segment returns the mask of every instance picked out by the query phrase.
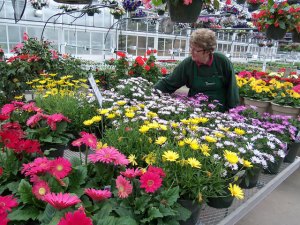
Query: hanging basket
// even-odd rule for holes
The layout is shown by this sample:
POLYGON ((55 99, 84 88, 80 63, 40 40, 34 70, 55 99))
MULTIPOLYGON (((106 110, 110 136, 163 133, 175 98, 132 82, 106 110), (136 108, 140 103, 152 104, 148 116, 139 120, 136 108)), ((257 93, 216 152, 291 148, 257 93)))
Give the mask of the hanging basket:
POLYGON ((248 11, 251 12, 258 10, 261 4, 248 4, 248 11))
POLYGON ((295 30, 293 30, 292 33, 292 41, 295 42, 300 43, 300 33, 299 33, 295 30))
POLYGON ((284 38, 285 35, 287 31, 286 29, 283 29, 279 27, 275 27, 273 24, 269 26, 266 31, 266 35, 267 39, 279 40, 284 38))
POLYGON ((171 21, 175 22, 184 23, 191 23, 196 22, 197 19, 200 13, 202 8, 203 2, 202 0, 195 0, 189 5, 185 5, 184 6, 183 1, 178 1, 176 5, 173 0, 168 0, 167 3, 169 13, 171 20, 171 21))
POLYGON ((245 4, 246 0, 236 0, 236 3, 241 5, 244 4, 245 4))
POLYGON ((117 14, 113 15, 114 17, 114 19, 120 19, 121 17, 121 15, 118 15, 117 14))
POLYGON ((43 11, 40 9, 35 9, 34 12, 34 16, 40 18, 43 16, 43 11))
POLYGON ((90 16, 94 16, 95 13, 93 12, 87 12, 87 15, 90 16))
POLYGON ((65 4, 89 4, 93 1, 91 0, 54 0, 55 2, 65 4))

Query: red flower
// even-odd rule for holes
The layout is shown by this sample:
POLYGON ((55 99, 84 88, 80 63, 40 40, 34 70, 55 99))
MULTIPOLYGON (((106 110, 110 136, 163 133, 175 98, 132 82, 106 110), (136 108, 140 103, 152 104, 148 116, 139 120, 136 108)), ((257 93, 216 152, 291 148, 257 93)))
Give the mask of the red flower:
POLYGON ((121 198, 126 198, 132 193, 133 187, 130 182, 123 177, 124 176, 119 175, 116 180, 116 186, 118 190, 118 196, 121 198))
POLYGON ((61 113, 58 113, 54 114, 46 116, 47 120, 47 124, 51 127, 52 130, 56 130, 56 123, 59 122, 63 121, 70 122, 72 122, 69 119, 62 114, 61 113))
POLYGON ((107 199, 111 197, 112 193, 110 191, 106 190, 98 190, 90 188, 86 189, 85 190, 85 194, 86 194, 91 198, 96 201, 99 201, 107 199))
POLYGON ((59 179, 61 179, 67 176, 69 176, 68 175, 72 169, 72 165, 68 159, 62 157, 58 157, 60 158, 54 159, 51 163, 51 168, 49 172, 54 176, 59 179))
POLYGON ((49 193, 47 194, 46 194, 43 200, 48 203, 55 208, 59 210, 75 205, 80 202, 81 202, 79 198, 77 196, 73 196, 68 193, 49 193))
POLYGON ((7 217, 7 213, 5 212, 0 212, 0 225, 7 225, 9 221, 9 219, 7 217))
POLYGON ((150 165, 148 168, 147 172, 152 172, 158 174, 160 177, 164 178, 166 175, 162 168, 156 167, 150 165))
POLYGON ((117 53, 117 57, 118 56, 122 58, 125 58, 126 56, 127 55, 123 52, 118 51, 117 53))
POLYGON ((147 170, 147 172, 143 174, 140 178, 141 188, 144 188, 147 193, 153 193, 161 187, 162 183, 162 178, 159 176, 160 175, 152 172, 148 172, 147 170))
POLYGON ((2 176, 3 172, 3 168, 1 166, 0 168, 0 176, 2 176))
POLYGON ((47 159, 49 158, 44 157, 41 157, 34 159, 34 161, 27 164, 24 164, 22 165, 23 167, 21 171, 22 174, 25 174, 25 176, 31 176, 42 174, 49 171, 51 167, 51 161, 47 159))
POLYGON ((11 209, 17 206, 18 206, 18 202, 17 201, 13 196, 14 195, 8 195, 6 196, 0 196, 0 214, 4 212, 12 211, 11 210, 11 209))
POLYGON ((11 113, 12 112, 16 109, 14 105, 15 104, 6 104, 2 107, 1 112, 1 114, 6 115, 10 115, 11 113))
POLYGON ((136 178, 134 177, 140 176, 142 175, 142 171, 137 168, 138 169, 127 169, 123 172, 121 172, 121 176, 122 175, 127 178, 131 179, 132 178, 136 178))
POLYGON ((147 55, 149 55, 153 52, 149 49, 146 51, 147 55))
POLYGON ((168 73, 167 69, 164 67, 162 68, 161 69, 161 73, 164 75, 168 73))
POLYGON ((23 40, 26 41, 28 41, 29 38, 27 33, 25 31, 23 35, 23 40))
POLYGON ((149 71, 151 69, 149 65, 147 65, 144 67, 146 71, 149 71))
POLYGON ((86 215, 83 210, 79 210, 81 209, 78 210, 73 213, 71 212, 66 213, 64 217, 59 221, 58 225, 79 225, 77 224, 84 225, 93 225, 92 220, 88 217, 86 215))

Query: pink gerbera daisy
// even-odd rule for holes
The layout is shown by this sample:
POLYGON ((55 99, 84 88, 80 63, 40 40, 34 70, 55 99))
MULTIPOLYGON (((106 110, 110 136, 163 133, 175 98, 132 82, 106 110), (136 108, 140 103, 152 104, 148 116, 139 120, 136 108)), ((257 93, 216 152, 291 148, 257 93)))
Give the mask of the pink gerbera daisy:
POLYGON ((162 179, 158 174, 151 172, 147 171, 147 172, 143 174, 140 178, 141 188, 144 188, 147 193, 153 193, 158 189, 161 187, 162 183, 162 179))
POLYGON ((95 135, 93 134, 92 134, 85 132, 81 132, 80 134, 82 137, 82 142, 86 145, 94 149, 96 149, 97 145, 97 139, 95 135))
POLYGON ((43 200, 48 203, 55 208, 60 210, 75 205, 80 202, 81 202, 79 198, 77 196, 73 196, 68 193, 57 193, 59 194, 53 193, 49 193, 45 195, 43 200))
POLYGON ((95 153, 88 156, 89 160, 94 163, 99 162, 108 163, 106 164, 113 163, 115 161, 118 156, 118 152, 115 148, 111 147, 105 147, 107 148, 103 148, 95 153))
POLYGON ((30 176, 37 175, 43 173, 44 173, 50 170, 51 162, 48 158, 44 157, 38 157, 40 158, 36 158, 33 162, 26 164, 21 165, 23 166, 21 173, 22 172, 26 176, 30 176))
POLYGON ((126 156, 119 152, 117 153, 117 157, 115 158, 114 165, 128 165, 130 163, 128 159, 127 160, 126 156))
POLYGON ((72 169, 72 165, 68 159, 62 157, 58 157, 60 158, 54 159, 51 163, 51 168, 49 172, 51 174, 56 177, 56 178, 61 179, 67 176, 69 176, 68 175, 72 169))
POLYGON ((44 114, 40 113, 38 113, 34 115, 30 117, 29 117, 26 123, 26 125, 30 127, 34 127, 42 118, 43 120, 44 114))
POLYGON ((4 212, 11 211, 11 209, 17 206, 18 206, 18 202, 17 201, 13 196, 14 195, 9 195, 5 196, 0 196, 0 214, 4 212))
POLYGON ((52 130, 56 130, 56 123, 59 122, 63 121, 70 122, 72 122, 69 119, 62 114, 60 113, 55 113, 57 114, 48 115, 47 118, 47 123, 51 128, 52 130))
POLYGON ((142 175, 142 171, 141 170, 137 168, 138 169, 127 169, 123 172, 121 172, 121 176, 122 175, 127 178, 134 178, 138 176, 141 176, 142 175))
POLYGON ((5 212, 0 212, 0 225, 7 225, 9 221, 9 219, 7 217, 7 213, 5 212))
POLYGON ((34 195, 35 195, 37 199, 41 199, 42 200, 47 193, 50 193, 50 189, 48 183, 45 181, 40 181, 36 182, 33 186, 32 191, 34 195))
POLYGON ((130 182, 123 177, 124 176, 119 175, 116 180, 116 186, 118 190, 118 196, 121 198, 126 198, 132 193, 133 187, 130 182))
POLYGON ((110 191, 106 190, 98 190, 90 188, 86 189, 85 190, 85 194, 89 196, 91 198, 96 201, 99 201, 110 198, 112 194, 110 191))
POLYGON ((69 212, 65 214, 65 218, 64 216, 59 222, 58 225, 74 225, 78 224, 83 225, 93 225, 92 220, 88 217, 86 215, 83 210, 78 210, 73 213, 69 212))

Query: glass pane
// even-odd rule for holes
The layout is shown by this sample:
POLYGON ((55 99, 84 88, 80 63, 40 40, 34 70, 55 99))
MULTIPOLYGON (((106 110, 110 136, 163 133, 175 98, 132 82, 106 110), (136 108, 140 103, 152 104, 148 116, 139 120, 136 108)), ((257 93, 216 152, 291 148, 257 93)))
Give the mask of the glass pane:
POLYGON ((152 22, 148 23, 148 32, 151 33, 156 33, 156 25, 157 21, 152 22))
POLYGON ((138 29, 139 31, 143 31, 147 32, 147 23, 143 22, 145 21, 140 20, 137 24, 138 24, 138 29))
POLYGON ((104 36, 105 47, 106 50, 110 50, 113 46, 113 37, 115 37, 111 34, 108 34, 107 37, 106 36, 106 32, 104 36), (105 38, 106 37, 106 40, 105 38))
POLYGON ((158 38, 158 56, 163 56, 164 54, 164 38, 158 38))
MULTIPOLYGON (((40 39, 42 32, 42 28, 34 27, 29 27, 27 28, 27 32, 30 38, 31 37, 35 37, 39 39, 40 39)), ((20 34, 23 35, 23 33, 20 34)))
POLYGON ((65 42, 67 45, 65 48, 65 52, 71 54, 76 54, 76 33, 74 31, 70 31, 66 30, 64 34, 65 34, 65 42))
POLYGON ((7 42, 7 38, 6 34, 7 34, 6 30, 6 26, 4 25, 0 25, 0 33, 3 35, 0 35, 0 41, 1 45, 4 41, 5 44, 7 42))
POLYGON ((127 50, 128 54, 131 54, 135 56, 136 55, 137 43, 136 44, 137 40, 137 37, 135 36, 127 36, 127 50))
POLYGON ((90 32, 77 31, 77 54, 90 54, 90 32))
POLYGON ((170 39, 165 39, 165 55, 171 55, 169 53, 171 49, 172 51, 172 40, 170 39))
POLYGON ((141 56, 145 54, 146 50, 146 37, 143 37, 139 36, 138 39, 138 45, 137 49, 138 47, 137 55, 141 55, 141 56))
POLYGON ((136 31, 137 29, 137 23, 132 21, 133 20, 128 20, 128 24, 127 29, 132 31, 136 31))
POLYGON ((126 51, 126 35, 119 35, 118 45, 118 49, 121 50, 126 51))
POLYGON ((92 49, 91 53, 94 54, 101 54, 101 52, 103 49, 103 33, 93 32, 91 34, 91 51, 92 49))
POLYGON ((21 39, 20 37, 21 37, 20 33, 19 26, 8 26, 8 33, 9 41, 12 43, 18 43, 22 40, 21 39))
POLYGON ((146 47, 150 48, 154 48, 154 37, 148 37, 148 46, 146 47))

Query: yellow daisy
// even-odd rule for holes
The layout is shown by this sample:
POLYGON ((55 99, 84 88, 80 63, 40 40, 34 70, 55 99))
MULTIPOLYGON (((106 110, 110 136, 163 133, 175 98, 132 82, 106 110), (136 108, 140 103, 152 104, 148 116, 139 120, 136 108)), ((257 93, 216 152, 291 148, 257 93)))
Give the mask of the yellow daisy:
POLYGON ((187 160, 189 165, 194 168, 201 168, 201 163, 195 158, 188 158, 187 160))
POLYGON ((224 156, 227 161, 231 164, 235 164, 237 163, 239 159, 237 155, 237 153, 231 151, 225 150, 224 152, 224 156))
POLYGON ((230 182, 229 187, 230 188, 228 188, 231 193, 231 195, 240 200, 244 199, 244 193, 242 189, 237 185, 236 184, 232 185, 230 182))
POLYGON ((169 150, 167 151, 165 151, 163 155, 162 156, 162 157, 164 160, 173 162, 177 160, 179 158, 179 154, 173 151, 169 150))
POLYGON ((136 156, 134 154, 130 154, 128 157, 129 162, 134 166, 138 165, 136 161, 136 156))
POLYGON ((155 142, 155 143, 159 145, 162 145, 167 141, 167 137, 161 136, 157 138, 155 142))

